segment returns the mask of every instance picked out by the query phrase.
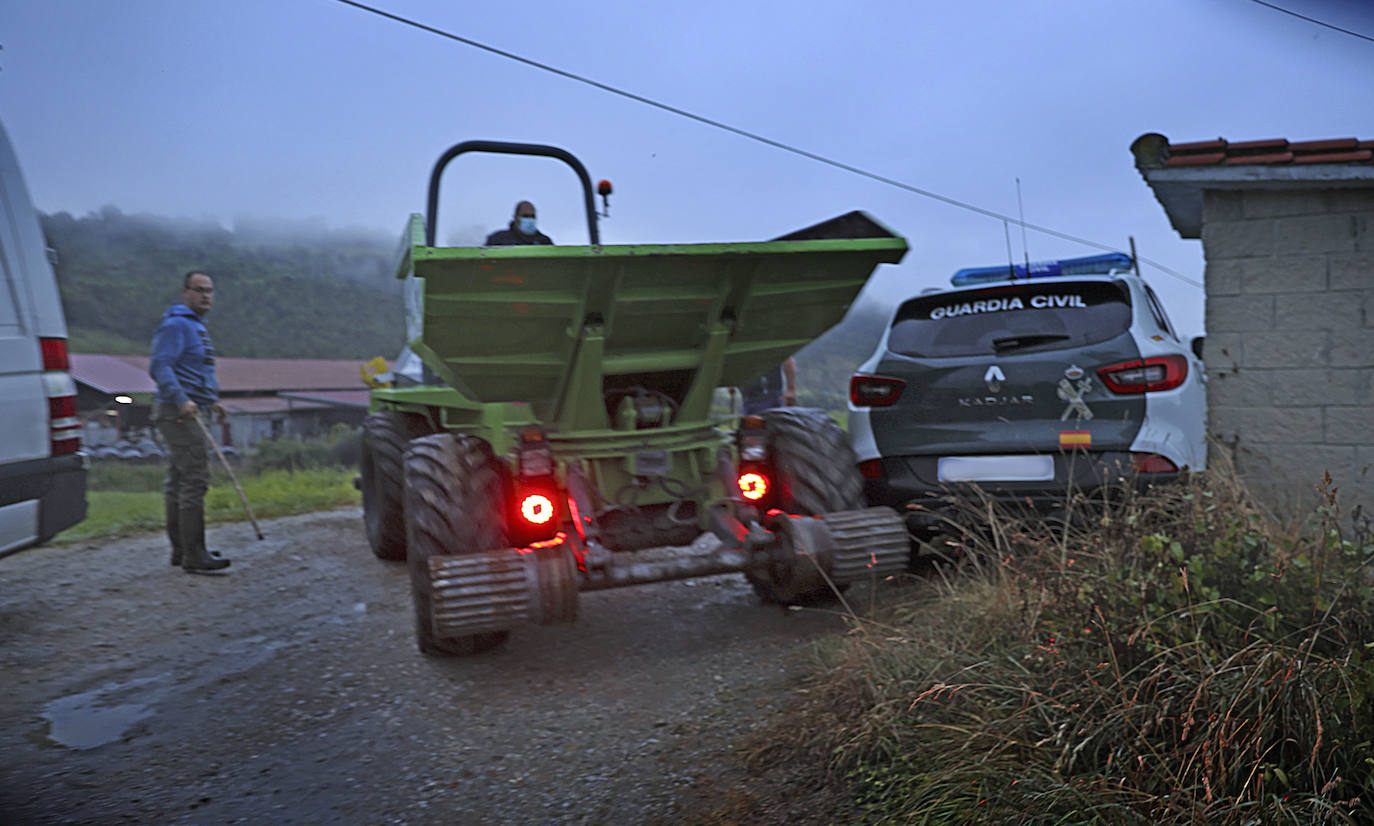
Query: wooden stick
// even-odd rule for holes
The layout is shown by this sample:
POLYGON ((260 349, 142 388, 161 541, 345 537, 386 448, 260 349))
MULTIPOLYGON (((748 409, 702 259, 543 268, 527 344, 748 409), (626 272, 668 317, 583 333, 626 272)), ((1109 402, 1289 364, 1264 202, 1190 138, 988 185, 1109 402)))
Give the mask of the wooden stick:
POLYGON ((263 540, 264 536, 255 518, 242 487, 236 478, 226 458, 220 448, 211 435, 198 411, 193 417, 200 427, 205 437, 210 444, 221 461, 240 498, 256 534, 257 540, 263 540))

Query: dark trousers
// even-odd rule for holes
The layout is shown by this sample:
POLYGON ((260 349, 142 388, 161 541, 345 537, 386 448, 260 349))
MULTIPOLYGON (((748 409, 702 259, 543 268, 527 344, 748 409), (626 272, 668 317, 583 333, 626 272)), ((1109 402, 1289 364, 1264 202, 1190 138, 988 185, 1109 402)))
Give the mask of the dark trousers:
POLYGON ((164 485, 164 497, 168 536, 175 552, 183 552, 188 541, 203 547, 204 501, 209 481, 208 445, 201 427, 192 417, 182 416, 174 405, 164 403, 158 405, 155 424, 167 445, 169 453, 169 463, 164 485))

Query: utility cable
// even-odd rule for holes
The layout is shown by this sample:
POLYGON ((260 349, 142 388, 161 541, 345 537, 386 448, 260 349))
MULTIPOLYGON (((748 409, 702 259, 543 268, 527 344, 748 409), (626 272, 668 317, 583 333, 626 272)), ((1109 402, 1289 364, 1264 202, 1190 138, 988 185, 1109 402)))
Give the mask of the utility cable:
MULTIPOLYGON (((998 220, 1013 222, 1027 229, 1105 251, 1118 252, 1118 248, 1058 231, 1051 228, 1028 223, 1006 215, 924 189, 736 127, 528 58, 352 0, 335 1, 421 30, 466 45, 677 115, 866 178, 921 196, 998 220)), ((1138 260, 1180 280, 1200 288, 1204 285, 1147 258, 1139 256, 1138 260)))
POLYGON ((1306 16, 1263 0, 1251 0, 1252 2, 1287 15, 1367 41, 1374 42, 1374 37, 1340 27, 1315 18, 1306 16))

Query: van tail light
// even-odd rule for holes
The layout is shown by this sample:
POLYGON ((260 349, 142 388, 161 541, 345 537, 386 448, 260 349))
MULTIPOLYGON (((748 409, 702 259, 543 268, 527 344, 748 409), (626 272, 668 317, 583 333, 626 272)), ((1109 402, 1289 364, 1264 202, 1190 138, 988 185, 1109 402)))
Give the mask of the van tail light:
POLYGON ((1172 461, 1160 455, 1151 453, 1131 453, 1132 470, 1137 473, 1158 473, 1175 472, 1179 469, 1172 461))
POLYGON ((43 366, 42 382, 48 402, 51 449, 52 456, 66 455, 78 452, 81 446, 81 422, 77 411, 75 383, 69 372, 70 366, 66 340, 58 338, 41 338, 40 343, 43 366))
POLYGON ((66 340, 58 338, 42 338, 40 342, 43 364, 43 370, 48 371, 70 371, 70 363, 66 340))
POLYGON ((905 382, 899 379, 879 376, 855 375, 850 378, 850 401, 856 407, 878 407, 889 406, 898 400, 905 387, 905 382))
POLYGON ((1168 355, 1124 362, 1100 368, 1096 371, 1108 389, 1117 394, 1134 394, 1170 390, 1179 386, 1186 380, 1188 373, 1188 360, 1181 354, 1168 355))

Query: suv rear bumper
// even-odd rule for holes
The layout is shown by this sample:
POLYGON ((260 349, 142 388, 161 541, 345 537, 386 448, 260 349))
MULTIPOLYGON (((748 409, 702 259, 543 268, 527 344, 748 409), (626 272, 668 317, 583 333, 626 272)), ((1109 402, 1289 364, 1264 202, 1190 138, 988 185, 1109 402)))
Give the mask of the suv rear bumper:
POLYGON ((939 514, 964 504, 989 502, 1011 509, 1050 513, 1064 508, 1070 496, 1081 495, 1091 500, 1104 498, 1108 491, 1127 485, 1140 490, 1152 485, 1172 482, 1184 476, 1186 472, 1137 473, 1131 470, 1131 454, 1127 452, 1092 452, 1075 451, 1054 454, 1055 479, 1029 482, 988 481, 978 482, 940 482, 938 475, 938 456, 887 457, 882 460, 884 476, 878 479, 865 479, 864 492, 870 504, 894 507, 905 514, 914 527, 927 520, 932 524, 942 521, 939 514), (930 514, 929 519, 922 519, 922 512, 930 514))

